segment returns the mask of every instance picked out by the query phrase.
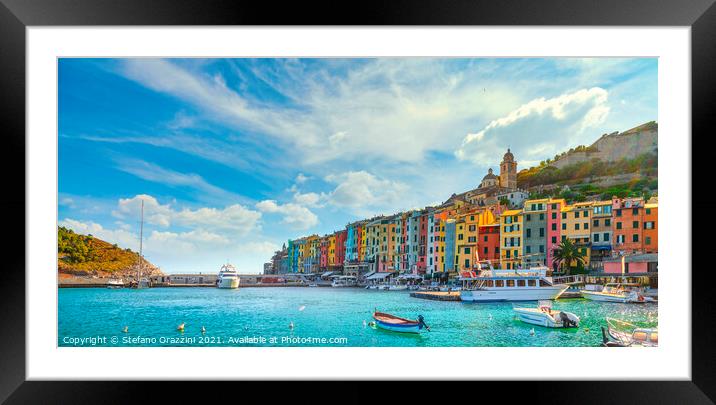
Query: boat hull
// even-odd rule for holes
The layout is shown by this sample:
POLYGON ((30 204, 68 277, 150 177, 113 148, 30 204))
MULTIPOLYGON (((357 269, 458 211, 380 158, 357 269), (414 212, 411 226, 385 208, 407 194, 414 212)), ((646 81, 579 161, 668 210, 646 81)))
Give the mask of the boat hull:
POLYGON ((460 297, 462 301, 473 302, 501 302, 524 301, 552 300, 557 298, 569 287, 566 285, 556 285, 556 286, 525 288, 501 288, 473 290, 460 290, 460 297))
POLYGON ((238 278, 223 278, 225 279, 220 279, 217 284, 217 287, 221 289, 235 289, 239 287, 240 281, 238 278))
POLYGON ((617 295, 605 294, 598 292, 594 291, 580 290, 582 296, 586 299, 594 301, 607 302, 624 303, 629 302, 629 298, 625 295, 617 295))
POLYGON ((376 326, 383 329, 395 332, 406 333, 420 333, 420 324, 410 325, 399 325, 386 323, 376 320, 376 326))
MULTIPOLYGON (((538 311, 528 308, 513 308, 514 311, 520 321, 530 324, 551 328, 562 328, 563 326, 561 320, 557 320, 552 316, 546 313, 538 311)), ((571 315, 576 317, 574 314, 571 315)), ((578 324, 575 326, 578 327, 578 324)))

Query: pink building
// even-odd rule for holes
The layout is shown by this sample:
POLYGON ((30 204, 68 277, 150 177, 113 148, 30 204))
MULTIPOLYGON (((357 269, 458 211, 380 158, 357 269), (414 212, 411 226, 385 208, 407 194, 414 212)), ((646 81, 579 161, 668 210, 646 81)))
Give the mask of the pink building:
POLYGON ((636 255, 605 259, 604 264, 604 273, 615 274, 620 274, 624 273, 624 275, 653 273, 657 272, 658 260, 657 254, 639 254, 641 255, 636 255))

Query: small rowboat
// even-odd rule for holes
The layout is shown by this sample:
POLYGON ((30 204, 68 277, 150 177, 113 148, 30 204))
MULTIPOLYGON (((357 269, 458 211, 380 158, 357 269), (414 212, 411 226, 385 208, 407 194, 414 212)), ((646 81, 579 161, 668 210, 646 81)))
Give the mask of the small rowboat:
POLYGON ((373 318, 376 322, 376 326, 387 330, 406 333, 419 333, 424 328, 430 331, 429 327, 425 323, 422 315, 418 316, 417 320, 412 320, 399 317, 389 314, 376 311, 373 314, 373 318))

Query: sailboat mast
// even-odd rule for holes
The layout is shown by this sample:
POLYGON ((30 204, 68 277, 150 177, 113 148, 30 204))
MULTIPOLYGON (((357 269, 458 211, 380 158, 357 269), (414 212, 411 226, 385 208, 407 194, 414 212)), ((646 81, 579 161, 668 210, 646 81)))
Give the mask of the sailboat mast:
POLYGON ((141 271, 143 263, 143 255, 142 251, 143 245, 143 214, 144 202, 145 201, 141 200, 141 210, 140 231, 140 248, 139 255, 140 265, 138 268, 138 284, 141 278, 141 271))

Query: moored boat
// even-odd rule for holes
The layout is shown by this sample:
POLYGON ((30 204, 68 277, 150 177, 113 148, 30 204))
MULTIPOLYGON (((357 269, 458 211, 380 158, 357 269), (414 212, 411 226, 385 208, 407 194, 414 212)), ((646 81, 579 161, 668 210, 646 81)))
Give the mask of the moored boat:
POLYGON ((124 287, 124 283, 122 279, 110 279, 107 283, 107 288, 112 289, 119 289, 124 287))
POLYGON ((640 290, 637 284, 607 283, 601 291, 590 290, 586 289, 580 290, 581 295, 586 299, 594 301, 625 303, 641 303, 654 302, 653 298, 644 296, 640 290))
POLYGON ((490 266, 489 270, 482 270, 478 275, 473 272, 463 272, 461 276, 462 286, 460 290, 460 297, 462 301, 482 302, 551 300, 558 298, 569 286, 565 284, 555 283, 552 278, 547 276, 548 267, 542 266, 535 267, 528 269, 494 269, 490 266))
POLYGON ((217 282, 217 287, 221 289, 235 289, 239 287, 240 281, 236 268, 231 264, 227 263, 222 266, 218 275, 217 282))
POLYGON ((515 307, 513 310, 520 321, 531 324, 553 328, 562 328, 579 327, 580 318, 575 314, 570 312, 553 310, 551 301, 546 300, 544 301, 539 301, 537 308, 529 307, 515 307))
POLYGON ((608 326, 607 332, 602 326, 603 341, 602 345, 608 347, 658 347, 658 328, 646 328, 638 327, 628 322, 610 318, 606 318, 608 326))
POLYGON ((418 333, 423 329, 430 330, 427 324, 425 324, 423 316, 419 314, 417 320, 412 320, 385 313, 374 311, 373 318, 376 322, 376 326, 386 330, 405 333, 418 333))
POLYGON ((334 276, 330 287, 338 288, 343 287, 353 287, 357 286, 357 278, 354 276, 334 276))

